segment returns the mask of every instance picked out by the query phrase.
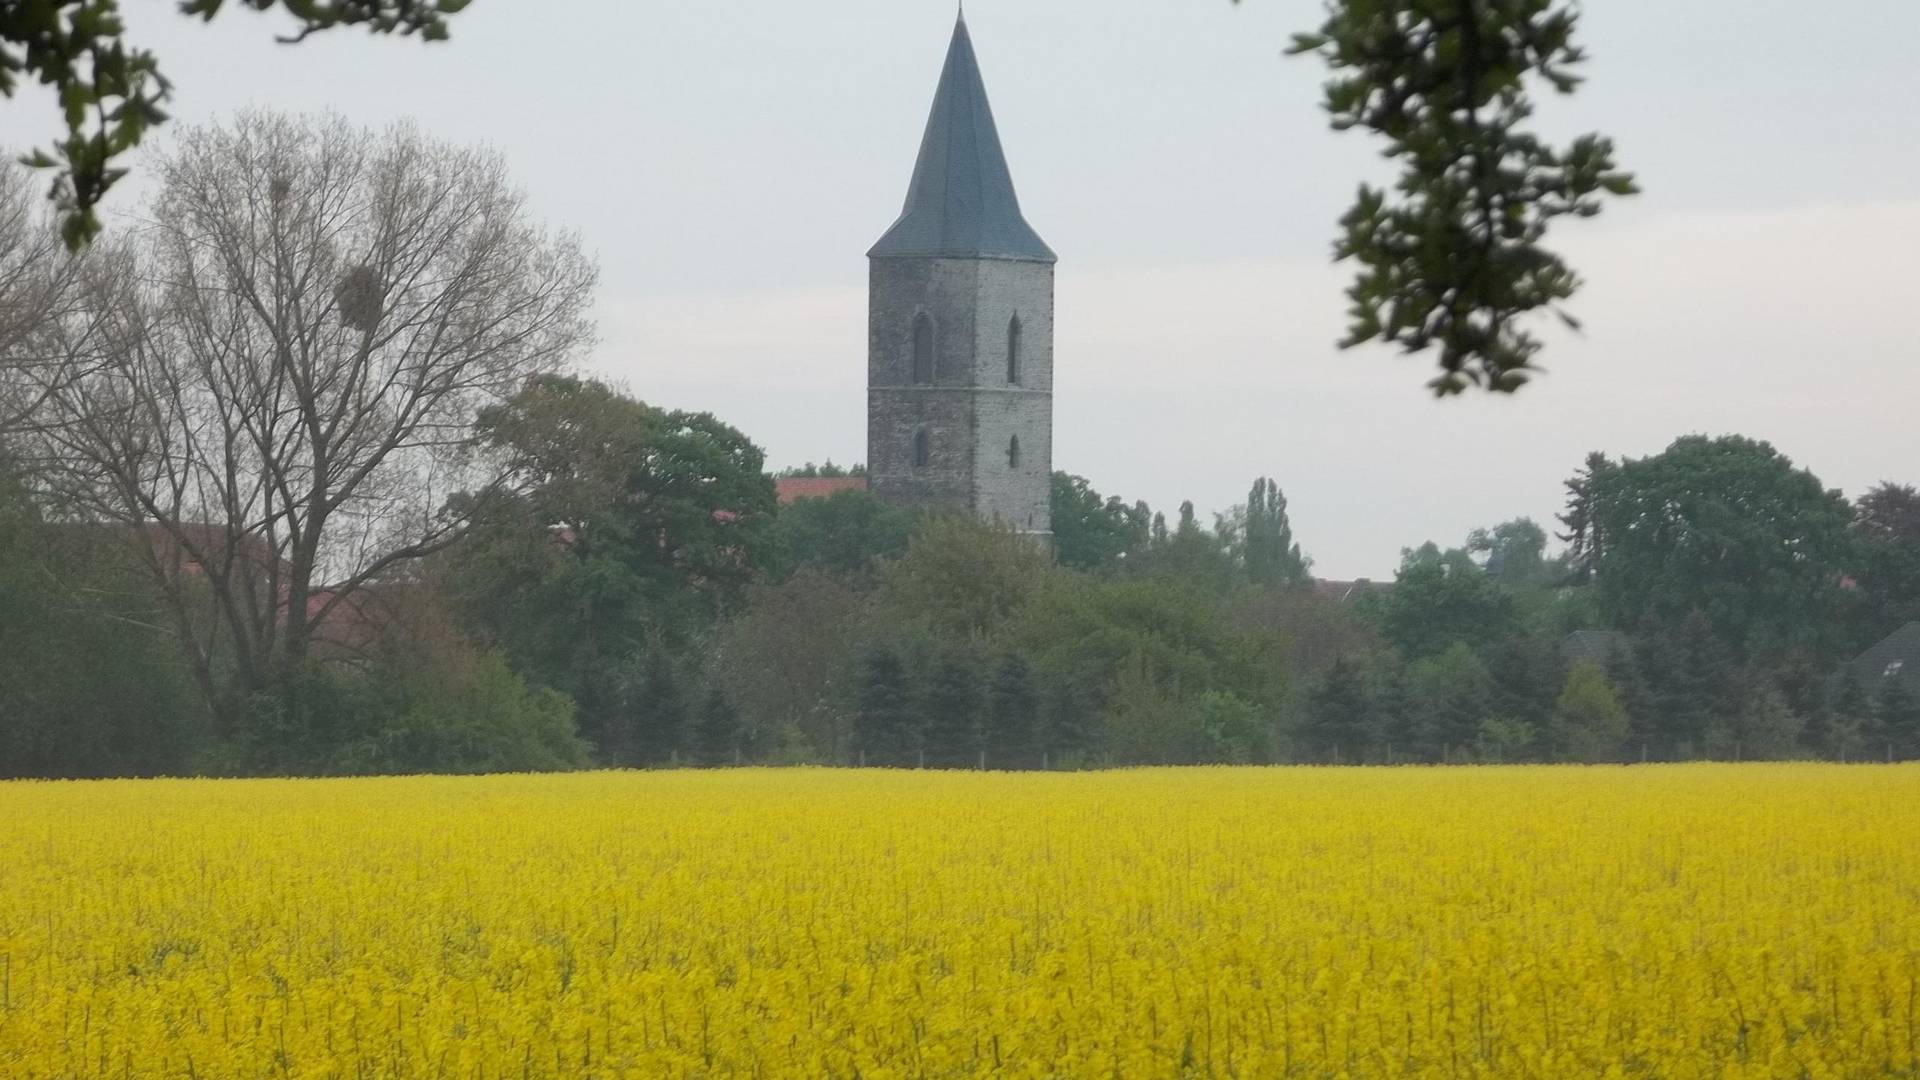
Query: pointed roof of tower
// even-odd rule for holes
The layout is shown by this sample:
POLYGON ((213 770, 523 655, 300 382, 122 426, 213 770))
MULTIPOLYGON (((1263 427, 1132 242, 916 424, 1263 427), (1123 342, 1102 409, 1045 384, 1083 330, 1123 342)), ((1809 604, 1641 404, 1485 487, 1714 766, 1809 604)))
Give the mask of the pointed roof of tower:
POLYGON ((869 257, 970 257, 1052 262, 1057 258, 1022 217, 963 15, 957 21, 901 216, 868 252, 869 257))

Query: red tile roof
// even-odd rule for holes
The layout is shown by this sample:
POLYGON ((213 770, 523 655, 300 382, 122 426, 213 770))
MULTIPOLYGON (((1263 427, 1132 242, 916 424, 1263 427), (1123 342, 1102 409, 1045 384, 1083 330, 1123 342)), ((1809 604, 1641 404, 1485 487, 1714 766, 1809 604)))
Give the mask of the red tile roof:
POLYGON ((843 476, 839 477, 776 477, 776 491, 778 502, 783 505, 805 498, 822 498, 844 490, 867 490, 867 480, 866 476, 843 476))

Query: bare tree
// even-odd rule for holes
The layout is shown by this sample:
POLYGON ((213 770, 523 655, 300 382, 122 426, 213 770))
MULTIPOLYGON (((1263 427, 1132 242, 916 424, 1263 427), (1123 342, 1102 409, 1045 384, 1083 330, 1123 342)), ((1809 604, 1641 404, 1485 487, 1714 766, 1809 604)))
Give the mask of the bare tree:
POLYGON ((360 618, 372 585, 402 577, 410 563, 456 542, 491 497, 514 489, 520 478, 474 438, 475 412, 512 394, 531 376, 561 367, 591 342, 587 308, 597 273, 572 236, 551 236, 534 223, 496 152, 450 147, 403 125, 376 136, 337 120, 246 113, 230 124, 192 130, 154 164, 160 187, 125 247, 98 249, 84 278, 85 312, 61 321, 59 362, 33 379, 40 400, 26 438, 35 471, 66 506, 123 534, 154 579, 217 720, 232 720, 249 696, 304 662, 330 622, 360 618))
POLYGON ((33 409, 38 395, 31 392, 36 381, 23 377, 26 369, 43 366, 51 360, 48 329, 74 316, 73 305, 80 295, 76 283, 85 263, 86 255, 69 255, 49 205, 36 189, 27 170, 0 152, 0 437, 13 428, 33 409))

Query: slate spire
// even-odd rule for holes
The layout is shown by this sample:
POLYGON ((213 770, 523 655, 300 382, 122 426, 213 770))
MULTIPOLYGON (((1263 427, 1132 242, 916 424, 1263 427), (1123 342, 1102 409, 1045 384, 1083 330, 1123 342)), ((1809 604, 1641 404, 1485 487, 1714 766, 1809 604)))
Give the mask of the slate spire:
POLYGON ((956 24, 901 216, 867 254, 871 257, 936 257, 1009 259, 1053 263, 1057 257, 1022 218, 963 14, 956 24))

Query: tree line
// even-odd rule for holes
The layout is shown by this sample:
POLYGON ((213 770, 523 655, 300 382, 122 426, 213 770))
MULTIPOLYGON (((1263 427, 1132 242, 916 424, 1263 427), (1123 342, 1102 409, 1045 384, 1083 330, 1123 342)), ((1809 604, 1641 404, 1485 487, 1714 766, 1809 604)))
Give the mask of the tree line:
MULTIPOLYGON (((1762 441, 1689 436, 1642 460, 1592 455, 1571 477, 1557 538, 1525 518, 1408 548, 1392 582, 1319 582, 1273 478, 1255 477, 1243 502, 1206 522, 1186 503, 1171 518, 1063 473, 1053 476, 1051 546, 963 515, 914 513, 884 504, 858 486, 781 506, 761 448, 713 414, 666 409, 575 372, 590 345, 594 267, 575 238, 540 226, 495 155, 446 145, 406 126, 369 134, 341 122, 256 114, 189 132, 150 165, 157 182, 142 224, 69 255, 51 215, 17 172, 0 180, 0 773, 11 776, 326 774, 784 763, 1022 769, 1177 763, 1596 761, 1920 755, 1916 708, 1900 678, 1858 678, 1845 661, 1920 613, 1920 495, 1889 483, 1850 503, 1762 441)), ((859 477, 829 462, 799 475, 859 477)))

